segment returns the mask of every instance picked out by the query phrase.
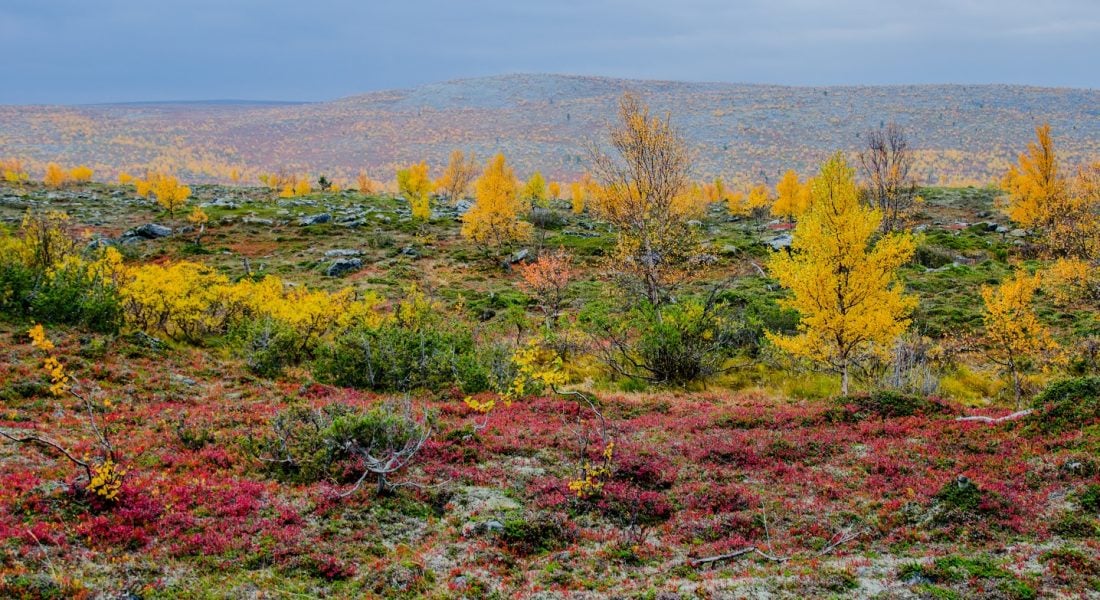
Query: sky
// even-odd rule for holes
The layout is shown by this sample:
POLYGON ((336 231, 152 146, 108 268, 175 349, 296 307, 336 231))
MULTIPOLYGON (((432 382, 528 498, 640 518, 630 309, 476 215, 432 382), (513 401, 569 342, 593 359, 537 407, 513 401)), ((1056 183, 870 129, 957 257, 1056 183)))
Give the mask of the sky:
POLYGON ((673 80, 814 85, 926 83, 1007 83, 1100 89, 1100 0, 551 0, 308 0, 0 0, 0 104, 70 104, 127 101, 234 99, 316 101, 452 79, 511 73, 556 73, 673 80))

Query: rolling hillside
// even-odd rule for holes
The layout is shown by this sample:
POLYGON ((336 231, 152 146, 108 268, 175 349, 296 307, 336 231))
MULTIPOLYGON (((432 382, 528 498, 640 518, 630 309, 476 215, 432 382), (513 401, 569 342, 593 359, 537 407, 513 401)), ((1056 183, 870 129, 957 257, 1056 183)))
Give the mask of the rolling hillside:
POLYGON ((807 172, 833 149, 857 150, 862 132, 890 119, 903 123, 920 152, 918 170, 926 183, 986 182, 998 176, 1031 138, 1034 123, 1050 120, 1061 152, 1071 163, 1100 154, 1100 90, 1042 88, 1001 85, 931 85, 860 87, 811 87, 648 81, 553 75, 508 75, 426 85, 412 89, 376 92, 327 102, 304 104, 228 102, 151 103, 75 106, 0 106, 0 156, 22 157, 36 170, 52 159, 66 164, 89 163, 103 179, 122 169, 170 168, 193 180, 224 179, 235 166, 253 177, 257 171, 282 169, 348 177, 365 168, 376 179, 391 179, 393 166, 422 158, 439 166, 454 147, 472 150, 482 157, 501 150, 517 163, 520 175, 539 168, 554 178, 570 178, 583 171, 584 140, 600 137, 614 115, 617 96, 629 90, 639 93, 658 111, 667 111, 696 148, 699 177, 722 176, 730 180, 772 182, 787 167, 807 172))

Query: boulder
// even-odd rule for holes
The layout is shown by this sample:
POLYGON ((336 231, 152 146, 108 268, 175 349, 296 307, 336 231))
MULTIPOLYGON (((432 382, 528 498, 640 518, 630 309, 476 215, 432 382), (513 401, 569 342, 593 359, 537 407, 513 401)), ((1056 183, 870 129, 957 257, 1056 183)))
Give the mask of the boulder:
POLYGON ((530 250, 525 248, 516 252, 509 256, 507 260, 508 264, 514 264, 522 262, 528 259, 530 255, 530 250))
POLYGON ((361 269, 363 265, 362 259, 356 258, 342 258, 332 262, 326 270, 325 274, 330 277, 342 277, 349 273, 357 271, 361 269))
POLYGON ((130 230, 125 233, 123 237, 134 237, 146 239, 156 239, 170 236, 172 233, 172 229, 168 227, 152 223, 149 223, 130 230))
POLYGON ((332 218, 331 214, 327 213, 318 213, 320 214, 311 215, 303 217, 298 221, 301 226, 307 226, 331 222, 332 218))
POLYGON ((363 253, 361 251, 352 249, 332 249, 325 252, 323 256, 330 257, 350 257, 359 256, 363 253))
POLYGON ((791 234, 787 233, 775 237, 774 237, 765 242, 770 247, 774 250, 777 251, 790 248, 794 239, 791 234))
POLYGON ((473 201, 466 199, 462 199, 455 204, 454 207, 455 212, 460 216, 468 212, 473 206, 473 201))

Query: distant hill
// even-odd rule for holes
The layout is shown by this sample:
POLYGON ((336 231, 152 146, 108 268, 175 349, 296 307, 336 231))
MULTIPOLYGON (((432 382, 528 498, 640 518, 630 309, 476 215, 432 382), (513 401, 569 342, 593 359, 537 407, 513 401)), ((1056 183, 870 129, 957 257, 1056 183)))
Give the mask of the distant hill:
POLYGON ((382 91, 327 102, 278 104, 234 101, 114 104, 79 106, 0 106, 0 157, 15 156, 30 160, 36 169, 51 159, 67 164, 88 163, 104 178, 121 169, 139 171, 148 166, 170 168, 193 180, 226 178, 231 167, 244 168, 251 178, 258 170, 287 170, 350 177, 363 168, 377 179, 390 179, 395 165, 426 159, 437 169, 454 147, 474 151, 481 157, 503 151, 524 175, 537 168, 552 178, 568 179, 584 171, 582 146, 585 139, 603 139, 615 113, 617 98, 628 89, 641 95, 659 112, 668 112, 696 149, 698 177, 724 176, 728 180, 774 182, 783 169, 794 168, 806 174, 833 150, 856 151, 866 130, 892 119, 902 124, 919 151, 919 173, 926 183, 986 182, 998 177, 1032 137, 1034 124, 1049 119, 1061 154, 1072 162, 1100 156, 1100 90, 1043 88, 1005 85, 926 85, 811 87, 631 80, 559 75, 506 75, 425 85, 407 90, 382 91))

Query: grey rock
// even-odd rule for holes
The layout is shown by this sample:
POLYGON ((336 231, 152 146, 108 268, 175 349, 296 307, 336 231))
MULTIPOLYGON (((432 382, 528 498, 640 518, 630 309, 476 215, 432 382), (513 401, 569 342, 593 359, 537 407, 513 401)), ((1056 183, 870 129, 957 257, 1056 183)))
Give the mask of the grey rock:
POLYGON ((265 218, 261 218, 252 216, 247 216, 242 219, 242 223, 247 224, 266 226, 274 226, 274 220, 265 218))
POLYGON ((330 257, 350 257, 359 256, 363 253, 361 251, 352 249, 333 249, 325 252, 323 256, 330 257))
POLYGON ((780 235, 776 236, 765 242, 768 246, 777 251, 791 247, 793 240, 792 234, 785 233, 780 235))
POLYGON ((928 225, 926 224, 921 224, 912 228, 912 232, 917 234, 922 233, 928 230, 928 225))
POLYGON ((418 258, 420 255, 419 251, 411 246, 406 246, 400 249, 399 254, 405 256, 413 258, 418 258))
POLYGON ((331 214, 327 213, 321 213, 303 217, 298 222, 302 226, 307 226, 331 222, 332 218, 331 214))
POLYGON ((529 258, 530 254, 529 249, 524 248, 512 254, 507 260, 508 264, 514 264, 525 261, 529 258))
POLYGON ((168 227, 152 223, 148 223, 128 231, 124 235, 124 237, 138 237, 146 239, 156 239, 166 237, 172 235, 172 229, 168 227))
POLYGON ((213 207, 231 209, 235 209, 239 207, 238 203, 228 198, 221 197, 199 205, 204 208, 209 207, 213 207))
POLYGON ((484 525, 486 531, 491 532, 500 532, 504 530, 504 526, 500 521, 494 520, 488 520, 484 525))
POLYGON ((466 199, 462 199, 455 204, 454 209, 457 214, 461 216, 467 213, 473 206, 473 201, 466 199))
POLYGON ((349 273, 360 270, 364 264, 360 258, 342 258, 332 262, 326 270, 325 274, 330 277, 341 277, 349 273))
POLYGON ((1005 234, 1009 232, 1010 230, 1011 229, 1004 225, 1000 225, 995 228, 995 233, 1001 234, 1005 234))
POLYGON ((1027 236, 1027 231, 1023 229, 1018 228, 1012 230, 1008 232, 1008 235, 1012 237, 1022 238, 1027 236))
POLYGON ((365 221, 362 219, 354 219, 356 220, 345 221, 338 223, 339 226, 347 228, 357 228, 365 225, 365 221))

